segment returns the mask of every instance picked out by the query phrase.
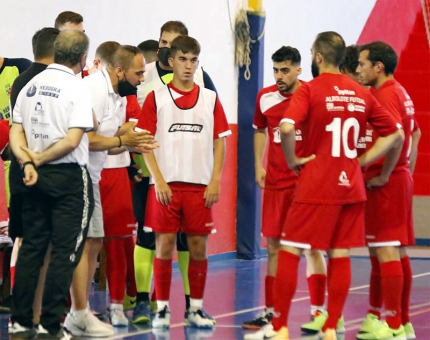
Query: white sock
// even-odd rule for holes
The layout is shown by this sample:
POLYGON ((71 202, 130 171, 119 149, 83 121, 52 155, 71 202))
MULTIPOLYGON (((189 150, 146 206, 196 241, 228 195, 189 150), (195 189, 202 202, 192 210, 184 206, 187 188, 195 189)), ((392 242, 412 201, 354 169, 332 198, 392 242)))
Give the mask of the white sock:
POLYGON ((167 306, 167 309, 169 309, 169 302, 167 301, 157 300, 157 308, 158 312, 161 311, 167 306))
POLYGON ((110 307, 111 312, 113 310, 118 310, 123 311, 123 305, 121 304, 114 304, 112 303, 110 307))
POLYGON ((194 299, 190 298, 190 311, 193 312, 197 311, 198 310, 203 308, 203 299, 194 299))
POLYGON ((274 311, 274 307, 266 307, 266 308, 265 312, 268 313, 272 313, 272 315, 274 311))
POLYGON ((83 319, 88 312, 87 308, 82 310, 76 311, 72 311, 72 314, 77 321, 79 321, 83 319))
POLYGON ((311 315, 315 315, 316 312, 319 311, 322 313, 325 311, 324 305, 322 306, 311 305, 311 315))

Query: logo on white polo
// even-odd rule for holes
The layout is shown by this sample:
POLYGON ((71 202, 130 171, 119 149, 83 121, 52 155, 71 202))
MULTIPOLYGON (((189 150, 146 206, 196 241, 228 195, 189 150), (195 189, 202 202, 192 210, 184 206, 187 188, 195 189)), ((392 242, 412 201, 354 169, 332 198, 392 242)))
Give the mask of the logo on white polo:
POLYGON ((49 139, 49 135, 45 134, 36 133, 34 129, 32 129, 31 132, 32 134, 34 139, 49 139))
POLYGON ((38 85, 39 84, 36 83, 32 84, 30 88, 27 91, 26 96, 28 97, 32 97, 36 94, 38 85))

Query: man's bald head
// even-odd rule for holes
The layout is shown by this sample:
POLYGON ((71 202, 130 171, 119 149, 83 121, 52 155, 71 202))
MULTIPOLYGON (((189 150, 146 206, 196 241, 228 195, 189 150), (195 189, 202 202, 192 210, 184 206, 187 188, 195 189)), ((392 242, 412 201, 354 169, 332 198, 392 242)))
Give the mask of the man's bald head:
POLYGON ((72 67, 76 65, 81 62, 83 56, 87 53, 89 45, 89 40, 86 34, 83 32, 75 30, 62 30, 59 34, 54 43, 54 62, 60 64, 67 66, 72 67))

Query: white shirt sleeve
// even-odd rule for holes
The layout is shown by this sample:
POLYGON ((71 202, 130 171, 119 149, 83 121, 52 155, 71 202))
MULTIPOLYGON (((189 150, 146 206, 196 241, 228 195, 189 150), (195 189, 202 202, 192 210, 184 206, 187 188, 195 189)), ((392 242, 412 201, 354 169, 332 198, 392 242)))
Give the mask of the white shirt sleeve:
POLYGON ((69 117, 68 128, 84 128, 88 130, 94 129, 93 128, 92 105, 90 91, 86 85, 81 82, 78 89, 75 91, 75 95, 73 101, 73 107, 69 117))

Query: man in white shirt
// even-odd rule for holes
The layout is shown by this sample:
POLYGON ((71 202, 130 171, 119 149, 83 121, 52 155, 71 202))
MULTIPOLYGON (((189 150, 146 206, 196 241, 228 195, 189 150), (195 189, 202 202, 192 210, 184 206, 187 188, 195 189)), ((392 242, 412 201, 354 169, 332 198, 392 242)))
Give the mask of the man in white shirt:
POLYGON ((13 123, 10 136, 12 150, 19 161, 23 170, 24 183, 30 188, 23 201, 23 219, 24 237, 16 267, 16 280, 13 292, 12 317, 12 337, 27 338, 35 337, 32 321, 33 315, 32 304, 40 270, 49 242, 53 244, 50 263, 47 273, 42 308, 43 310, 37 332, 39 336, 59 339, 67 337, 60 325, 73 272, 80 259, 93 207, 93 193, 89 175, 86 167, 89 157, 89 141, 85 132, 95 128, 91 110, 91 98, 88 88, 74 76, 85 66, 89 41, 85 33, 74 30, 64 30, 57 38, 54 44, 54 62, 44 71, 32 79, 21 91, 14 109, 13 123))
POLYGON ((85 246, 81 260, 74 273, 71 289, 72 308, 65 321, 65 328, 75 336, 100 337, 113 335, 113 330, 111 326, 101 322, 90 312, 87 304, 90 286, 96 267, 98 254, 101 248, 104 236, 102 212, 99 187, 100 175, 108 153, 120 153, 125 151, 127 147, 135 148, 140 152, 144 152, 154 146, 152 137, 147 131, 139 132, 133 132, 133 125, 126 125, 119 129, 122 123, 121 118, 125 115, 126 101, 124 97, 139 84, 143 81, 144 65, 143 55, 139 49, 132 46, 124 45, 117 48, 109 61, 107 68, 86 77, 83 81, 90 89, 92 101, 92 107, 99 126, 97 132, 93 131, 88 133, 90 145, 89 170, 94 189, 95 206, 89 229, 85 246))

